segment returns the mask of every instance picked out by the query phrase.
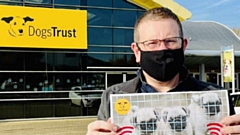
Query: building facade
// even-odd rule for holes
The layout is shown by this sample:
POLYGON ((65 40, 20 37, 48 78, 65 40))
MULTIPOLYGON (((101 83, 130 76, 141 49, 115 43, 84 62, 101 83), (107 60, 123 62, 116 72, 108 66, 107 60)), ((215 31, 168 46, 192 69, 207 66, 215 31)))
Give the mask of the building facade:
POLYGON ((0 119, 19 119, 32 118, 55 117, 83 116, 90 115, 96 115, 99 104, 87 105, 80 100, 81 95, 97 97, 99 103, 102 90, 113 84, 125 81, 134 77, 137 66, 130 45, 133 40, 133 29, 135 21, 144 11, 144 10, 124 0, 106 0, 102 1, 90 0, 53 0, 11 0, 7 1, 0 1, 0 5, 7 5, 31 7, 37 7, 63 9, 78 10, 87 10, 87 34, 88 50, 48 49, 14 48, 8 47, 1 47, 0 60, 1 64, 0 69, 1 74, 0 79, 1 85, 0 102, 1 106, 0 119), (85 89, 85 94, 77 92, 85 89), (100 90, 93 94, 90 90, 100 90))
MULTIPOLYGON (((0 5, 6 5, 30 7, 35 7, 59 9, 80 10, 87 10, 87 49, 57 49, 2 47, 0 49, 0 74, 0 120, 17 119, 40 118, 76 117, 83 116, 92 116, 96 115, 99 106, 101 94, 106 88, 114 84, 126 81, 136 76, 135 72, 139 68, 135 61, 135 58, 130 46, 133 40, 133 31, 135 22, 140 15, 142 15, 145 10, 125 0, 35 0, 0 0, 0 5)), ((221 84, 220 74, 211 70, 207 70, 207 80, 214 83, 221 84)), ((198 67, 193 67, 192 70, 196 72, 191 75, 199 79, 198 67)), ((239 80, 235 82, 239 87, 239 80)), ((239 74, 236 74, 237 79, 239 78, 239 74)), ((219 60, 219 57, 215 59, 219 60)))

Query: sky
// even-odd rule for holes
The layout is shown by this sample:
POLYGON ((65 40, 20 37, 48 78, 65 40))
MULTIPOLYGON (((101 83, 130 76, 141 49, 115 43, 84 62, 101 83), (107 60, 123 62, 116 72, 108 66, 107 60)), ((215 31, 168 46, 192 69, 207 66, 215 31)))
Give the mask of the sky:
POLYGON ((192 17, 187 21, 214 21, 222 24, 232 29, 233 28, 240 28, 240 0, 175 0, 173 1, 179 4, 188 10, 192 13, 192 17))

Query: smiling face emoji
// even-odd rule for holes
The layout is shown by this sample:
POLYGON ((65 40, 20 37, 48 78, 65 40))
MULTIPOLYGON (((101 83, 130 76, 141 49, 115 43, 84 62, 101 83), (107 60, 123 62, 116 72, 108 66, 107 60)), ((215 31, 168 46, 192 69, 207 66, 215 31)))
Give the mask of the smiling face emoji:
POLYGON ((118 114, 123 115, 127 114, 129 111, 131 106, 130 102, 126 99, 122 98, 123 99, 118 99, 115 104, 115 109, 118 114))

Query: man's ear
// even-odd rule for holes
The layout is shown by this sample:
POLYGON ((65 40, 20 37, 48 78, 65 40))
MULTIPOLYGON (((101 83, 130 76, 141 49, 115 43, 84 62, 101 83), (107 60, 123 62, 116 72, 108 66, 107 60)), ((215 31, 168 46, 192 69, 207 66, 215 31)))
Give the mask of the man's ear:
POLYGON ((187 47, 188 43, 188 41, 185 37, 183 40, 183 50, 185 51, 187 47))
POLYGON ((140 63, 140 55, 141 55, 140 51, 137 46, 136 43, 133 42, 131 45, 131 48, 134 53, 136 60, 137 63, 140 63))

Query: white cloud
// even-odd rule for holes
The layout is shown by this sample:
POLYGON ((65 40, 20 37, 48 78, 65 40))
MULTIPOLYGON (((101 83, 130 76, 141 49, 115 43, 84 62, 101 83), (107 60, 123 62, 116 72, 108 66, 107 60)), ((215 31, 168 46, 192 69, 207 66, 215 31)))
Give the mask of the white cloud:
POLYGON ((216 7, 225 3, 231 0, 222 0, 218 2, 211 5, 205 8, 207 9, 211 8, 216 7))
POLYGON ((211 14, 204 13, 200 14, 195 14, 197 15, 193 14, 191 20, 197 21, 202 20, 206 20, 209 16, 211 14))

